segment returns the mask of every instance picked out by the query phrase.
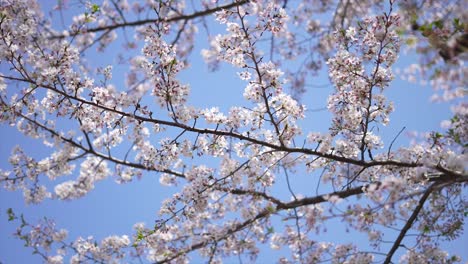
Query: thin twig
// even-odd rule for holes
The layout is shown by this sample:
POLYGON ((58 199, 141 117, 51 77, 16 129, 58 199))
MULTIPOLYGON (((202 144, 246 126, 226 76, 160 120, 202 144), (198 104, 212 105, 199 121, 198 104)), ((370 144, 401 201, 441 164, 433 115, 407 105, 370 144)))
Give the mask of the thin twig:
POLYGON ((390 158, 390 155, 391 149, 394 143, 399 136, 405 129, 406 127, 404 126, 398 133, 394 138, 390 144, 389 147, 387 155, 387 158, 390 158))

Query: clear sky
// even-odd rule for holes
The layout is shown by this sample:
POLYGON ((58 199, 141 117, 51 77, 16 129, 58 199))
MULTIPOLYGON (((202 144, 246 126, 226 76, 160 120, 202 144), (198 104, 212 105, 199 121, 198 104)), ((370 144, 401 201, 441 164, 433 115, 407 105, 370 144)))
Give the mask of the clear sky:
MULTIPOLYGON (((110 235, 133 234, 132 225, 138 222, 145 222, 150 227, 158 217, 157 212, 162 200, 174 193, 176 189, 160 187, 159 176, 153 173, 146 173, 142 179, 126 184, 116 184, 112 177, 96 184, 96 188, 83 198, 68 202, 48 199, 39 205, 25 205, 21 191, 10 192, 0 188, 0 263, 8 264, 25 263, 41 263, 41 257, 32 255, 31 249, 23 247, 23 242, 13 237, 17 223, 8 222, 6 212, 9 207, 17 213, 23 213, 26 219, 33 223, 44 217, 54 219, 58 228, 65 228, 69 230, 68 240, 74 240, 79 236, 86 237, 91 235, 99 240, 110 235)), ((386 93, 395 103, 395 111, 391 116, 390 126, 380 128, 385 141, 388 144, 402 128, 406 127, 406 132, 399 137, 394 146, 408 144, 409 140, 405 133, 411 131, 423 131, 440 130, 439 125, 442 120, 451 118, 451 113, 446 104, 429 104, 429 99, 432 94, 431 88, 418 85, 401 80, 397 77, 386 93)), ((192 92, 189 103, 201 107, 219 106, 222 111, 243 103, 242 95, 245 83, 239 80, 235 70, 224 64, 218 72, 211 72, 202 62, 200 50, 207 47, 198 45, 192 55, 192 67, 181 74, 181 79, 190 84, 192 92)), ((50 151, 39 141, 26 138, 17 132, 14 127, 9 127, 2 125, 0 129, 0 168, 10 168, 8 157, 13 147, 19 144, 30 154, 37 157, 42 157, 50 151)), ((310 110, 326 107, 326 97, 332 90, 332 85, 321 88, 309 89, 301 100, 310 110)), ((329 115, 323 111, 309 111, 303 125, 303 131, 326 130, 329 123, 329 115)), ((465 233, 459 240, 447 243, 443 247, 453 253, 461 255, 464 261, 468 261, 468 253, 465 248, 468 243, 467 235, 465 233)), ((305 176, 293 182, 293 188, 299 192, 306 193, 309 179, 305 176)), ((269 250, 266 254, 261 254, 258 263, 273 263, 278 254, 269 250)), ((396 68, 414 62, 414 56, 410 54, 400 57, 396 68)), ((93 51, 89 59, 99 58, 99 63, 114 63, 113 59, 103 59, 103 55, 93 51)), ((118 82, 122 82, 125 70, 117 67, 113 77, 118 82)), ((120 52, 121 47, 117 43, 105 52, 114 53, 120 52)), ((329 83, 325 73, 317 80, 317 84, 329 83)), ((206 43, 205 34, 200 34, 199 43, 206 43)), ((340 233, 330 230, 329 240, 340 233)), ((350 236, 349 241, 364 239, 358 236, 350 236)), ((0 72, 8 71, 4 64, 0 64, 0 72)), ((48 186, 52 189, 54 185, 48 182, 48 186)), ((63 181, 71 178, 67 177, 63 181)))

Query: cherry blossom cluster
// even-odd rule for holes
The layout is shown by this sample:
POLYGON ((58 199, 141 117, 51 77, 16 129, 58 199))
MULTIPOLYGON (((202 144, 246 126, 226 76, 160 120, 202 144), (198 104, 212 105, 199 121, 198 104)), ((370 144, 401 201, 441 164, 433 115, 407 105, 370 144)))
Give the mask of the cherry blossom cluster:
POLYGON ((388 115, 393 111, 393 104, 385 100, 382 91, 388 86, 390 81, 394 78, 390 67, 396 60, 400 45, 395 30, 399 24, 399 15, 384 15, 373 18, 367 18, 362 21, 358 22, 358 28, 352 27, 335 32, 335 38, 339 46, 336 56, 328 60, 330 80, 335 84, 337 91, 328 98, 328 109, 334 114, 333 123, 334 129, 341 132, 347 141, 337 141, 337 150, 346 156, 355 157, 360 151, 377 149, 383 146, 379 136, 375 135, 369 128, 370 124, 377 122, 387 126, 389 119, 388 115))
POLYGON ((65 242, 68 236, 68 231, 64 229, 57 229, 54 221, 47 219, 42 220, 39 224, 33 225, 29 224, 23 216, 17 217, 13 211, 8 212, 11 221, 19 218, 22 224, 15 234, 20 239, 24 241, 26 245, 30 246, 35 249, 37 254, 43 256, 46 263, 55 264, 64 263, 65 257, 69 252, 73 252, 69 261, 70 263, 97 262, 117 263, 126 256, 121 250, 130 247, 130 239, 127 235, 119 236, 114 235, 105 238, 99 243, 94 240, 93 237, 83 238, 79 237, 73 242, 69 244, 65 242))
POLYGON ((60 184, 55 187, 55 192, 57 196, 61 199, 73 199, 81 197, 85 195, 89 191, 94 188, 94 183, 101 180, 105 179, 110 173, 106 162, 97 158, 93 157, 87 159, 81 163, 80 172, 79 176, 76 181, 67 181, 60 184))

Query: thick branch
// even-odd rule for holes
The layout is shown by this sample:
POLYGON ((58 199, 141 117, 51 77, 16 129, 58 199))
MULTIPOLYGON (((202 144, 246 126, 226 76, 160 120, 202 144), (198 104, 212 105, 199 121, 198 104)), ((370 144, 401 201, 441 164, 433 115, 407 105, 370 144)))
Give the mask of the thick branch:
MULTIPOLYGON (((100 26, 93 28, 86 29, 84 32, 78 31, 73 32, 69 32, 68 36, 74 36, 79 35, 85 33, 105 31, 113 30, 119 28, 131 27, 160 22, 174 22, 186 20, 190 20, 196 18, 206 16, 216 12, 224 9, 228 9, 248 3, 251 0, 243 0, 239 1, 235 1, 232 3, 201 11, 195 12, 191 14, 175 16, 169 18, 147 19, 128 22, 119 23, 111 25, 100 26)), ((52 39, 58 39, 65 38, 65 35, 57 35, 52 37, 52 39)))
POLYGON ((221 191, 224 191, 232 194, 239 195, 250 195, 254 197, 261 197, 265 199, 266 200, 270 201, 278 206, 282 206, 285 204, 279 200, 278 199, 263 192, 256 191, 252 190, 234 189, 227 188, 223 187, 224 188, 215 188, 221 191))
POLYGON ((399 235, 395 241, 392 247, 388 253, 384 263, 387 264, 391 263, 391 259, 394 254, 400 245, 406 234, 413 224, 424 205, 425 201, 427 200, 431 193, 435 191, 451 185, 457 183, 464 183, 468 182, 468 175, 461 175, 457 176, 449 175, 451 176, 442 177, 436 182, 431 185, 424 193, 419 201, 417 206, 401 231, 399 235))
MULTIPOLYGON (((327 196, 338 196, 338 197, 343 199, 352 196, 364 193, 366 189, 371 185, 369 184, 367 185, 359 186, 354 188, 343 191, 338 191, 334 192, 324 195, 320 195, 313 197, 308 197, 292 201, 288 203, 286 203, 277 207, 277 210, 286 210, 308 205, 317 204, 327 201, 324 197, 327 196)), ((373 183, 371 184, 377 184, 379 187, 380 185, 381 184, 379 182, 373 183)))
POLYGON ((425 191, 423 195, 419 201, 417 206, 401 231, 399 235, 395 241, 392 247, 388 253, 386 258, 383 264, 387 264, 391 263, 391 261, 392 257, 400 245, 405 236, 407 232, 411 227, 416 219, 419 213, 423 207, 425 202, 428 198, 434 189, 435 184, 433 184, 425 191))

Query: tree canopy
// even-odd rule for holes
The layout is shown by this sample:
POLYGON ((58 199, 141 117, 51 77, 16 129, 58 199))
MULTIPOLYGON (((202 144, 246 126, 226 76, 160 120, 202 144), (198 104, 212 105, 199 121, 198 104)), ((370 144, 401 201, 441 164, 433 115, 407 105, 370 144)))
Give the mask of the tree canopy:
POLYGON ((7 165, 0 169, 0 186, 5 190, 22 192, 26 203, 33 206, 49 200, 73 201, 100 190, 99 181, 110 181, 130 185, 142 178, 158 177, 161 189, 172 191, 159 206, 153 222, 134 224, 132 234, 112 234, 102 239, 83 236, 71 237, 68 230, 57 225, 46 216, 25 215, 10 207, 8 200, 0 203, 8 221, 17 223, 16 236, 46 263, 118 263, 125 262, 173 263, 204 262, 208 263, 255 262, 260 254, 281 253, 269 261, 281 263, 455 263, 463 260, 452 253, 443 241, 455 241, 461 237, 468 212, 467 195, 468 105, 466 99, 467 14, 462 7, 465 1, 387 0, 354 1, 290 0, 145 0, 62 1, 0 0, 0 122, 42 145, 45 150, 36 153, 21 142, 11 150, 7 165), (388 95, 397 83, 409 86, 424 84, 434 92, 430 100, 450 112, 446 119, 435 120, 438 125, 409 138, 404 128, 393 126, 392 114, 402 105, 388 95), (213 99, 207 87, 215 86, 219 90, 235 91, 243 99, 232 106, 225 98, 215 99, 220 105, 194 103, 193 96, 213 99), (323 237, 338 225, 346 231, 330 240, 323 237), (307 94, 321 99, 321 106, 308 105, 307 94), (365 241, 349 243, 345 236, 364 235, 365 241), (226 80, 216 84, 204 79, 217 74, 226 80), (205 68, 206 76, 194 74, 197 68, 205 68), (324 79, 330 89, 318 89, 324 79))

